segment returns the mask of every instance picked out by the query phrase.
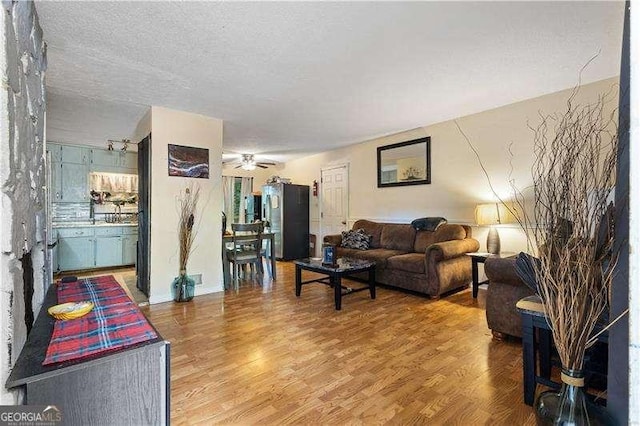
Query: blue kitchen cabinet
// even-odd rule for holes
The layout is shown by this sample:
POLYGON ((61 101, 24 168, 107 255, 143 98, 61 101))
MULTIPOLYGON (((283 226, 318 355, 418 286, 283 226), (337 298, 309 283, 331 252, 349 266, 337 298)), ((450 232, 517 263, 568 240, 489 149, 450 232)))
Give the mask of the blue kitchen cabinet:
POLYGON ((94 242, 94 237, 59 237, 58 242, 58 270, 63 271, 89 269, 95 267, 94 242))
POLYGON ((133 152, 123 152, 119 150, 110 151, 101 149, 94 149, 91 150, 90 172, 120 173, 127 174, 137 174, 137 153, 133 152))
POLYGON ((95 244, 96 248, 95 265, 97 267, 106 267, 122 265, 123 253, 123 244, 121 236, 106 236, 104 237, 96 237, 95 244))
POLYGON ((56 202, 61 201, 60 198, 62 196, 61 185, 61 164, 62 147, 59 145, 47 143, 47 151, 51 154, 48 158, 50 162, 49 168, 51 173, 48 190, 52 202, 56 202))
POLYGON ((88 165, 90 149, 81 147, 73 146, 52 144, 48 143, 46 148, 51 154, 51 172, 50 195, 53 202, 85 202, 89 200, 88 169, 88 165))
POLYGON ((115 172, 115 169, 119 166, 120 158, 120 151, 112 151, 100 149, 91 149, 91 171, 115 172))
POLYGON ((83 147, 68 145, 60 145, 61 149, 61 162, 66 163, 83 164, 87 165, 89 162, 90 149, 83 147))
POLYGON ((136 264, 137 252, 137 242, 138 240, 137 235, 127 235, 123 237, 123 254, 122 261, 123 265, 132 265, 136 264))
POLYGON ((138 169, 137 159, 138 155, 134 152, 124 152, 121 157, 121 161, 120 165, 123 169, 123 173, 137 174, 137 167, 138 169))
POLYGON ((70 202, 88 202, 90 194, 88 180, 88 168, 86 164, 66 163, 61 163, 60 168, 59 181, 60 179, 60 194, 59 198, 54 198, 55 201, 70 202))

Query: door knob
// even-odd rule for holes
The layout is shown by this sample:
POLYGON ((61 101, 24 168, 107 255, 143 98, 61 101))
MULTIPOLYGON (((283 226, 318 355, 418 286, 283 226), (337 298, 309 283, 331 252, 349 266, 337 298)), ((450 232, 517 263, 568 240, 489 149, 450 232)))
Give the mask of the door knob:
POLYGON ((348 223, 345 221, 341 221, 341 224, 345 225, 348 223))

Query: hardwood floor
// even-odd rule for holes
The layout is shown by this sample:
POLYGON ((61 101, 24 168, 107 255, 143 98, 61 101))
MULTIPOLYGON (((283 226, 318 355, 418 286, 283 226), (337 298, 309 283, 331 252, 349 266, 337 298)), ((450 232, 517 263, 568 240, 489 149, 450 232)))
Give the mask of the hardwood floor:
MULTIPOLYGON (((171 420, 173 424, 368 424, 412 424, 509 425, 534 424, 533 409, 522 402, 521 342, 493 341, 485 319, 483 289, 475 301, 469 290, 435 300, 378 287, 377 300, 371 300, 367 291, 343 297, 342 311, 334 311, 332 290, 320 284, 304 285, 300 299, 294 295, 294 267, 292 263, 278 262, 278 281, 265 280, 264 287, 245 282, 238 292, 201 296, 188 303, 165 303, 141 308, 166 340, 171 341, 171 420)), ((313 274, 304 271, 303 280, 313 274)))

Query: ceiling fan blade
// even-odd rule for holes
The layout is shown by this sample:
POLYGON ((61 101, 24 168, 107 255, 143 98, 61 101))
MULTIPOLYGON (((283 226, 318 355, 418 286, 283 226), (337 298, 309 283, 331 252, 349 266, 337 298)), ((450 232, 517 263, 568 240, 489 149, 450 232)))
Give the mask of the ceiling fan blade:
POLYGON ((266 166, 262 164, 264 163, 260 163, 256 164, 256 166, 264 169, 269 168, 266 166))
POLYGON ((276 164, 277 163, 269 162, 260 162, 257 164, 260 164, 270 166, 275 166, 276 164))
POLYGON ((243 166, 241 164, 235 167, 235 169, 237 169, 243 166))

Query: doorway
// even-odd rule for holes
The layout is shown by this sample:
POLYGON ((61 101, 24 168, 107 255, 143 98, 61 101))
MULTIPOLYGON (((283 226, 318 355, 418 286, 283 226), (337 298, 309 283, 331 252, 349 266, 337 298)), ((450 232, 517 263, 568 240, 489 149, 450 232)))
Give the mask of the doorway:
POLYGON ((150 277, 150 257, 149 253, 150 241, 150 222, 149 218, 151 217, 150 206, 151 181, 150 176, 151 142, 151 134, 138 143, 138 232, 136 272, 136 286, 147 298, 149 297, 150 277))
POLYGON ((348 179, 349 175, 348 164, 328 167, 321 169, 321 186, 320 209, 320 242, 325 235, 335 235, 347 230, 348 207, 349 193, 349 184, 348 179))

